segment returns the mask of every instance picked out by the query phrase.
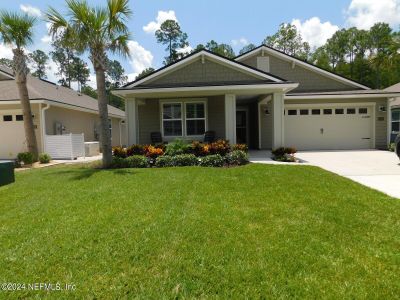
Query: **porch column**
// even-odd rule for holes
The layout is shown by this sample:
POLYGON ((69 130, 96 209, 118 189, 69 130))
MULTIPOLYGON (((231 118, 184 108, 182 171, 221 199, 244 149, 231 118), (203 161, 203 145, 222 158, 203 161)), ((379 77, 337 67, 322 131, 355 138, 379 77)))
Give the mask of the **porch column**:
POLYGON ((229 140, 230 144, 235 144, 236 142, 236 95, 232 94, 225 94, 225 139, 229 140))
POLYGON ((274 93, 273 96, 272 107, 273 105, 273 140, 272 145, 273 149, 284 146, 284 94, 282 93, 274 93))
POLYGON ((127 143, 127 147, 128 146, 139 143, 138 142, 137 135, 137 99, 133 98, 129 98, 125 100, 126 122, 127 143))

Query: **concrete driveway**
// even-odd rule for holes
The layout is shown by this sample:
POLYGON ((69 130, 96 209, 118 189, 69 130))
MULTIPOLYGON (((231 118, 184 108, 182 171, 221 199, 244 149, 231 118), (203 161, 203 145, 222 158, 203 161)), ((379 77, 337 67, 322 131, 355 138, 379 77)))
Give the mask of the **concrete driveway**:
POLYGON ((318 166, 327 170, 348 178, 367 186, 383 192, 393 197, 400 198, 400 161, 394 152, 374 150, 357 150, 355 151, 306 151, 297 153, 296 157, 312 165, 318 166))

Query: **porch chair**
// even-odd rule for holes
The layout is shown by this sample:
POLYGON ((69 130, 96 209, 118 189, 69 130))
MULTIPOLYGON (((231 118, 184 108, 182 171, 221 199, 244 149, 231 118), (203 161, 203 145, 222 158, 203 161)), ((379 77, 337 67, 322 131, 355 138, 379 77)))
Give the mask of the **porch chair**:
POLYGON ((203 142, 206 143, 211 143, 215 141, 215 131, 206 131, 204 134, 204 138, 203 142))

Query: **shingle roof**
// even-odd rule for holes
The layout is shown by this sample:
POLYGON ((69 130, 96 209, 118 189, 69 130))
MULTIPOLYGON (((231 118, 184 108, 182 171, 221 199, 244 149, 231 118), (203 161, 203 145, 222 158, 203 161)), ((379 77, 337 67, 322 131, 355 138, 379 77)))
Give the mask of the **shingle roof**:
MULTIPOLYGON (((398 83, 396 84, 391 86, 385 89, 385 91, 392 92, 400 92, 400 83, 398 83)), ((391 103, 392 106, 400 106, 400 97, 397 98, 393 101, 391 103)))
MULTIPOLYGON (((41 99, 64 104, 95 111, 98 112, 98 105, 97 100, 87 95, 81 94, 74 90, 61 86, 55 84, 46 80, 42 80, 28 74, 28 79, 27 81, 29 96, 31 100, 41 100, 41 99)), ((0 80, 0 101, 19 100, 19 95, 17 87, 14 80, 0 80)), ((125 112, 108 104, 108 110, 110 115, 125 117, 125 112)), ((11 70, 3 66, 0 66, 0 71, 13 74, 11 70)))

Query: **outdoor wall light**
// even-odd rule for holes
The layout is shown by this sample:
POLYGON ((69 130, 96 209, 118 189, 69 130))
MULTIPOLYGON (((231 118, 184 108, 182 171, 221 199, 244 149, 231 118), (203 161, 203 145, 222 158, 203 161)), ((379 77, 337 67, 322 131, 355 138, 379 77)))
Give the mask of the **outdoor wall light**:
POLYGON ((265 110, 265 115, 270 115, 270 113, 268 109, 265 110))

